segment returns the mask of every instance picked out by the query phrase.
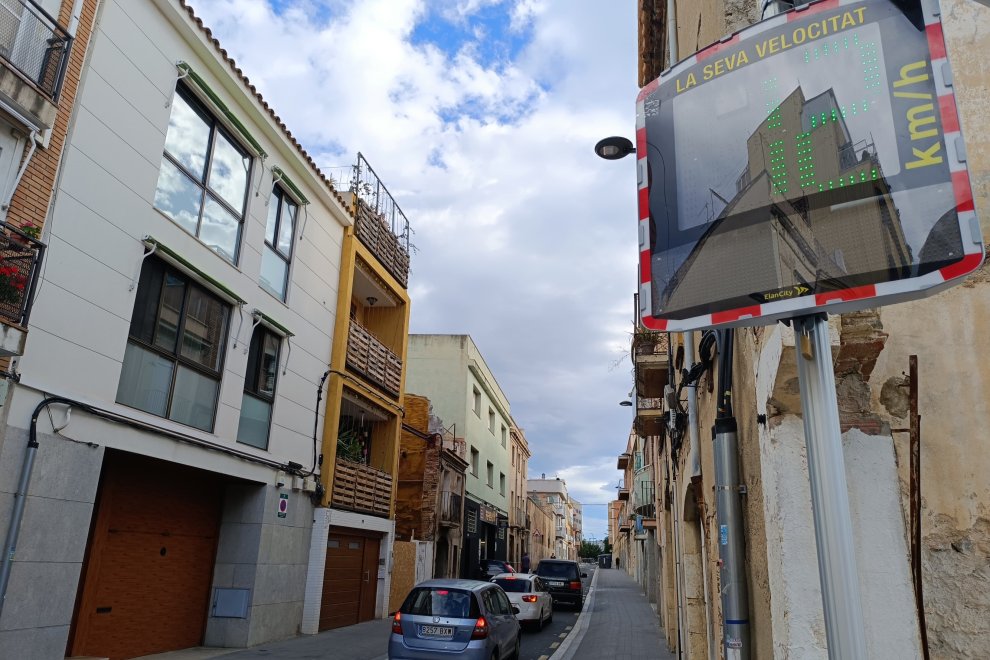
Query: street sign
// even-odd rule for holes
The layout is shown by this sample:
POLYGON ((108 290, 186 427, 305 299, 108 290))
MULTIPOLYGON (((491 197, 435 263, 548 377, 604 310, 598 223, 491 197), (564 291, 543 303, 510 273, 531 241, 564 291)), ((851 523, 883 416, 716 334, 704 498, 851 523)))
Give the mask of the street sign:
POLYGON ((718 326, 758 325, 824 311, 835 313, 924 297, 947 287, 981 266, 984 245, 975 211, 936 0, 822 0, 756 24, 678 63, 641 91, 637 103, 637 150, 639 185, 640 317, 650 329, 678 331, 718 326))

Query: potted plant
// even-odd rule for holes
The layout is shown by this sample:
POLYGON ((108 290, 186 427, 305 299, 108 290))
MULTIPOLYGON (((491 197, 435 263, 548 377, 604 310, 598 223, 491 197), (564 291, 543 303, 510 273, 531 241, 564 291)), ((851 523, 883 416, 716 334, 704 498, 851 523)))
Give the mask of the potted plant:
POLYGON ((22 273, 18 267, 12 265, 4 264, 2 258, 0 258, 0 304, 18 304, 22 300, 27 281, 27 277, 22 273))

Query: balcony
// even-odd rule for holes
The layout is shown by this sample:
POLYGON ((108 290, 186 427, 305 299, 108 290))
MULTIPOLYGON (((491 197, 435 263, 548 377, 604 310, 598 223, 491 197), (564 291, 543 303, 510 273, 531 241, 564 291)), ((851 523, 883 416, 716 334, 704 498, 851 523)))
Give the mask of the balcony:
POLYGON ((445 527, 460 527, 462 519, 462 496, 458 493, 447 491, 441 491, 440 496, 438 517, 440 526, 445 527))
POLYGON ((397 355, 390 350, 366 329, 352 319, 349 330, 346 360, 347 366, 356 371, 394 396, 398 396, 401 382, 402 362, 397 355))
POLYGON ((38 274, 45 250, 44 244, 18 229, 0 221, 0 233, 0 323, 0 357, 6 357, 22 355, 26 338, 26 332, 35 292, 38 274))
POLYGON ((646 465, 634 475, 634 488, 632 496, 632 505, 635 512, 640 515, 651 518, 655 517, 655 484, 653 478, 653 465, 646 465))
POLYGON ((355 231, 357 236, 385 268, 403 287, 407 287, 410 258, 409 238, 411 233, 408 220, 384 185, 361 154, 359 152, 357 165, 353 169, 351 189, 355 201, 354 208, 356 218, 355 231))
POLYGON ((337 458, 333 479, 332 500, 331 505, 335 508, 370 514, 381 517, 388 517, 392 499, 393 476, 388 473, 357 462, 337 458))
POLYGON ((617 470, 624 470, 628 467, 631 457, 630 453, 626 452, 619 455, 617 462, 617 470))
POLYGON ((562 526, 558 526, 555 530, 555 538, 560 539, 566 539, 567 535, 566 534, 566 528, 562 526))
POLYGON ((667 333, 653 331, 639 330, 633 336, 632 350, 635 373, 636 390, 640 396, 649 397, 663 397, 664 388, 668 382, 668 357, 669 337, 667 333))
POLYGON ((624 520, 619 523, 618 529, 620 533, 624 533, 629 532, 632 527, 632 523, 628 520, 624 520))
POLYGON ((64 77, 72 39, 60 25, 33 0, 7 0, 0 9, 0 99, 13 106, 21 114, 40 127, 49 128, 53 125, 57 109, 56 104, 64 77))
POLYGON ((639 396, 637 400, 636 425, 637 433, 643 437, 661 435, 665 421, 664 412, 664 403, 663 399, 658 397, 654 398, 639 396))
POLYGON ((617 499, 621 501, 628 501, 630 497, 630 493, 629 489, 623 486, 618 489, 617 499))
POLYGON ((526 519, 525 510, 521 507, 515 506, 511 508, 510 527, 517 528, 524 528, 526 519))

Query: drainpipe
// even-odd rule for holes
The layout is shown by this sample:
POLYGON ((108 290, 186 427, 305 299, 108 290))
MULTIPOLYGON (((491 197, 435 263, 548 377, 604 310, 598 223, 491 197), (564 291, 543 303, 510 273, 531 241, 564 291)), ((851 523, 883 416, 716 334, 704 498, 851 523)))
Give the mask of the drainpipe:
POLYGON ((732 363, 734 331, 720 331, 718 415, 712 430, 715 470, 716 513, 719 532, 719 560, 721 571, 724 657, 728 660, 748 660, 750 656, 750 632, 742 518, 742 490, 739 480, 736 421, 732 414, 731 399, 732 363))
MULTIPOLYGON (((689 430, 691 463, 691 480, 694 484, 696 476, 700 485, 701 466, 698 409, 697 379, 693 379, 686 387, 687 393, 688 420, 687 425, 689 430)), ((706 523, 702 512, 699 508, 699 527, 701 538, 701 550, 704 606, 708 655, 711 659, 716 657, 714 646, 714 636, 710 608, 709 586, 707 572, 706 523)), ((693 367, 696 361, 695 344, 695 333, 691 331, 683 334, 685 348, 684 359, 685 365, 689 368, 693 367)))
POLYGON ((676 0, 667 0, 666 10, 668 46, 669 56, 668 68, 672 66, 679 60, 679 53, 677 41, 676 16, 676 0))
POLYGON ((12 198, 15 193, 37 148, 37 141, 38 131, 33 129, 28 137, 27 152, 12 184, 0 207, 0 215, 5 222, 12 198))

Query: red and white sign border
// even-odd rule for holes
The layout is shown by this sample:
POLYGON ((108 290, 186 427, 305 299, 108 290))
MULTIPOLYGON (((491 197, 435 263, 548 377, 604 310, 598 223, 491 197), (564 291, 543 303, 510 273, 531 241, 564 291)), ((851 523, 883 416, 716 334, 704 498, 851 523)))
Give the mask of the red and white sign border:
POLYGON ((639 230, 639 311, 642 324, 649 329, 680 332, 718 326, 739 326, 766 325, 778 320, 821 311, 839 313, 881 304, 890 304, 926 297, 952 286, 955 282, 978 269, 984 259, 984 247, 975 208, 947 57, 938 0, 921 0, 943 127, 943 134, 956 202, 964 255, 962 261, 919 277, 840 290, 814 295, 814 305, 809 304, 810 296, 782 300, 679 320, 654 318, 652 314, 652 276, 649 231, 649 202, 645 116, 645 98, 656 90, 661 79, 666 79, 745 40, 808 15, 862 2, 862 0, 820 0, 763 21, 734 34, 679 62, 641 90, 637 99, 636 147, 637 151, 639 230), (878 299, 874 304, 864 301, 878 299))

